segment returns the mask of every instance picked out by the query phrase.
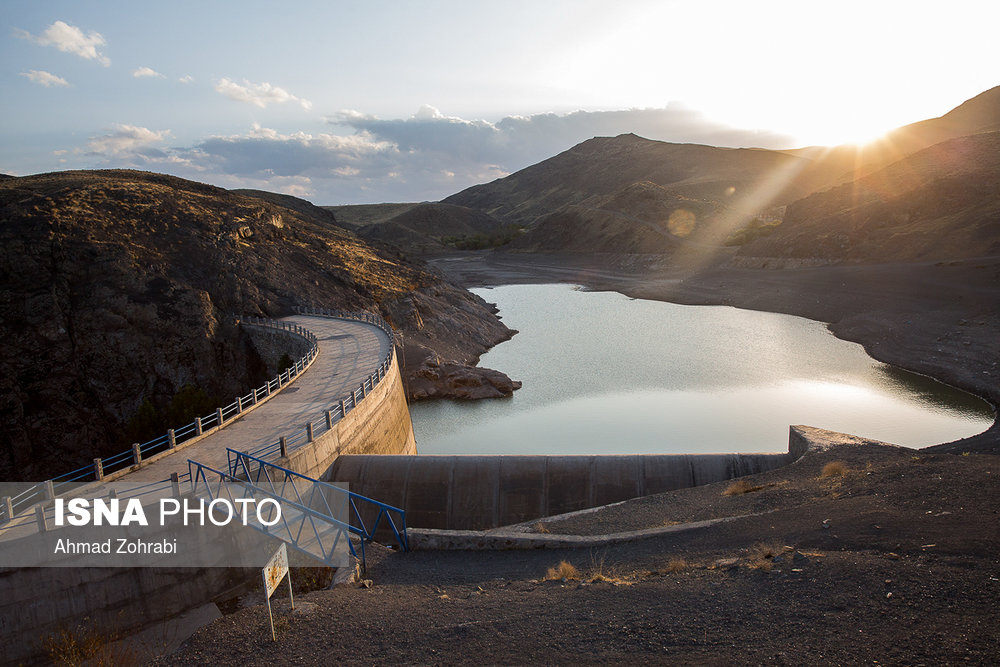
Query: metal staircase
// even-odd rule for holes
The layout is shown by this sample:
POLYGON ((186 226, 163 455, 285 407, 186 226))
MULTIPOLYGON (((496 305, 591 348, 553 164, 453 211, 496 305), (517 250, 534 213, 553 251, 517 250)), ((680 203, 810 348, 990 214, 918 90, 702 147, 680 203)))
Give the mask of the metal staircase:
POLYGON ((228 449, 229 471, 221 471, 193 460, 188 460, 193 494, 207 502, 220 498, 236 506, 238 500, 251 500, 258 504, 267 498, 276 502, 267 505, 280 507, 280 514, 274 509, 267 510, 261 517, 249 512, 247 526, 286 542, 288 546, 328 565, 336 567, 343 566, 346 553, 365 564, 365 544, 374 541, 380 531, 395 548, 408 552, 405 511, 352 492, 341 486, 320 481, 245 453, 228 449))

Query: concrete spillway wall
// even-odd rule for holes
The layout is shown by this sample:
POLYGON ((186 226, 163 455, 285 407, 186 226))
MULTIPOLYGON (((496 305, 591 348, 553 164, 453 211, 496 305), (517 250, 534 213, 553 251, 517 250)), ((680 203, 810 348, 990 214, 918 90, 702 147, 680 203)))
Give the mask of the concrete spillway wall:
POLYGON ((325 476, 329 480, 348 483, 352 491, 406 509, 408 526, 454 530, 483 530, 602 505, 656 493, 702 485, 778 468, 801 456, 807 444, 793 431, 789 440, 789 454, 651 455, 608 456, 389 456, 347 455, 338 458, 325 476))

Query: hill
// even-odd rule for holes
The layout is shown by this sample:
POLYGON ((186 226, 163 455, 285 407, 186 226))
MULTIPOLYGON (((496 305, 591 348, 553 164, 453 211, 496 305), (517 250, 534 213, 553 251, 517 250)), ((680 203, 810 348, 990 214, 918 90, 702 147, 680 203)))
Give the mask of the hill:
POLYGON ((350 229, 350 226, 341 224, 334 213, 326 208, 317 206, 306 200, 294 196, 253 189, 233 189, 233 193, 240 195, 257 198, 286 208, 317 221, 350 229))
POLYGON ((465 207, 441 203, 425 203, 412 206, 385 221, 369 224, 357 231, 362 238, 391 243, 411 253, 420 254, 444 251, 450 248, 474 249, 498 245, 506 238, 504 224, 483 212, 465 207))
POLYGON ((447 198, 442 202, 478 209, 506 222, 531 226, 542 218, 568 205, 598 208, 604 202, 635 183, 648 182, 660 187, 672 195, 736 211, 752 213, 788 203, 810 193, 827 181, 817 173, 804 179, 800 176, 809 165, 809 160, 779 152, 760 149, 732 149, 693 144, 679 144, 648 140, 630 133, 614 137, 598 137, 584 142, 554 157, 487 184, 472 187, 447 198), (785 176, 779 181, 774 177, 779 174, 785 176))
POLYGON ((987 136, 1000 125, 1000 90, 999 86, 970 99, 944 116, 899 128, 877 142, 864 146, 815 147, 785 151, 722 148, 651 141, 631 134, 590 139, 554 157, 490 183, 475 186, 446 198, 443 202, 478 209, 501 220, 526 226, 529 231, 508 245, 510 251, 671 255, 684 254, 729 256, 733 247, 754 245, 743 252, 781 252, 795 257, 810 256, 807 230, 814 234, 818 256, 861 259, 926 257, 916 237, 923 236, 929 249, 936 233, 949 238, 946 251, 962 258, 974 253, 974 239, 991 244, 990 230, 974 221, 988 218, 995 209, 989 185, 976 189, 974 182, 991 183, 990 154, 979 154, 979 168, 960 154, 965 149, 977 151, 973 144, 952 144, 923 156, 938 166, 915 162, 897 163, 940 142, 966 136, 987 136), (888 247, 884 236, 854 233, 851 243, 872 243, 868 251, 834 252, 829 247, 832 237, 844 231, 802 224, 804 215, 831 218, 847 192, 868 194, 850 206, 867 206, 853 215, 879 216, 883 213, 896 218, 862 226, 881 225, 887 234, 901 234, 902 248, 888 247), (780 233, 771 245, 762 240, 783 229, 782 221, 790 222, 797 240, 780 233), (920 213, 901 204, 907 198, 923 202, 920 213), (879 197, 896 202, 881 208, 873 207, 879 197), (950 212, 939 208, 942 201, 950 201, 950 212), (840 194, 816 195, 833 187, 840 194), (904 178, 916 179, 908 190, 904 178), (950 160, 959 164, 948 173, 950 160), (939 206, 938 215, 928 209, 939 206))
POLYGON ((951 139, 1000 130, 1000 85, 984 92, 968 100, 941 117, 921 121, 897 128, 866 144, 829 147, 816 146, 785 151, 789 154, 810 159, 814 165, 809 168, 836 176, 838 182, 849 182, 870 174, 920 150, 951 139))
MULTIPOLYGON (((482 300, 449 284, 388 249, 374 246, 330 223, 329 214, 314 216, 310 206, 285 207, 285 198, 250 196, 168 176, 134 171, 80 171, 0 180, 0 428, 3 433, 0 470, 6 480, 44 478, 86 460, 123 450, 129 441, 129 423, 145 400, 162 410, 189 385, 225 401, 259 383, 262 363, 235 325, 235 314, 282 316, 297 304, 380 312, 402 335, 405 374, 412 378, 447 361, 469 386, 485 382, 462 364, 473 363, 484 350, 511 335, 482 300)), ((492 376, 485 384, 502 388, 502 380, 492 376)))
POLYGON ((339 223, 355 230, 370 225, 382 223, 418 204, 412 203, 383 203, 381 204, 371 204, 328 206, 320 207, 335 215, 339 223))
POLYGON ((739 250, 743 256, 813 258, 835 261, 888 261, 949 260, 1000 254, 1000 131, 953 139, 927 148, 874 173, 823 192, 813 194, 788 206, 783 222, 769 236, 755 240, 739 250))

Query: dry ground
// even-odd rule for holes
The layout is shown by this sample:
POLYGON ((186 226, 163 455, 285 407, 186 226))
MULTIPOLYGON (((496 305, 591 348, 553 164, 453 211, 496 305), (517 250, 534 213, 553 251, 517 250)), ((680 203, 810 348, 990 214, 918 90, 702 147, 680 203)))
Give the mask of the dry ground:
POLYGON ((992 455, 931 454, 878 446, 846 446, 811 454, 789 468, 747 478, 761 490, 725 496, 728 482, 645 498, 588 516, 582 523, 550 522, 550 529, 587 534, 718 516, 751 515, 714 527, 597 549, 484 552, 383 552, 368 564, 372 588, 352 586, 314 592, 297 598, 297 610, 279 609, 279 641, 271 642, 265 607, 255 606, 229 615, 200 630, 165 664, 490 664, 631 662, 685 664, 996 664, 1000 659, 997 600, 1000 591, 1000 458, 992 455), (546 578, 563 560, 577 568, 579 579, 546 578), (823 477, 824 465, 841 461, 846 472, 823 477))

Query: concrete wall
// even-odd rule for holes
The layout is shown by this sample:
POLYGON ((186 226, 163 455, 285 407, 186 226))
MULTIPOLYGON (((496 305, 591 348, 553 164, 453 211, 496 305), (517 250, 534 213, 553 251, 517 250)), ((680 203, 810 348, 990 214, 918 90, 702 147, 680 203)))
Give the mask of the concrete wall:
POLYGON ((315 478, 322 478, 337 458, 343 454, 404 455, 413 455, 417 453, 411 421, 396 357, 394 352, 390 367, 385 377, 367 394, 363 400, 331 429, 316 437, 313 443, 289 452, 288 456, 278 460, 276 464, 315 478))
POLYGON ((310 350, 312 342, 283 330, 272 329, 256 326, 246 326, 242 327, 253 347, 267 367, 268 376, 277 375, 279 362, 282 356, 287 354, 291 359, 296 360, 304 356, 310 350))
POLYGON ((801 442, 791 443, 789 454, 577 456, 391 456, 345 455, 336 460, 325 478, 349 484, 352 491, 406 509, 407 526, 455 530, 483 530, 602 505, 651 494, 712 483, 781 467, 801 455, 801 442))

